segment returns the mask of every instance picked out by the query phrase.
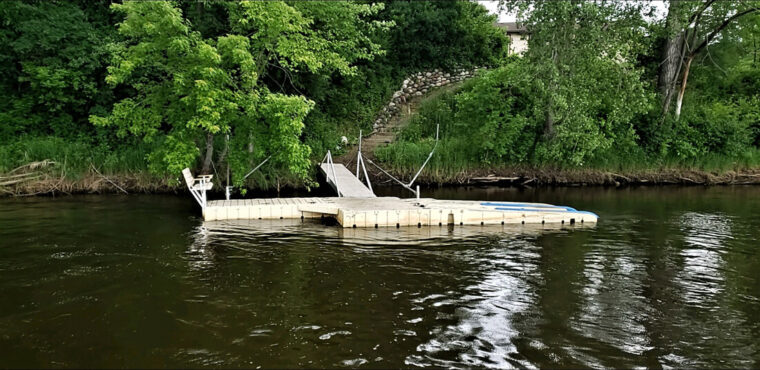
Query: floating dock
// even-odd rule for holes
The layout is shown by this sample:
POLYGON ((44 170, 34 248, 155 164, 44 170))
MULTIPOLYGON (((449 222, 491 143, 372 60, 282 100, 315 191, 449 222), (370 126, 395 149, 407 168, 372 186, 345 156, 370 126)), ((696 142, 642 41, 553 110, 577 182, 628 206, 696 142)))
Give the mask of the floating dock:
MULTIPOLYGON (((343 165, 333 163, 329 150, 319 167, 329 185, 338 193, 336 197, 249 199, 207 201, 205 192, 211 188, 211 176, 192 177, 189 169, 182 170, 189 189, 201 207, 205 221, 240 220, 257 220, 333 218, 344 228, 389 228, 455 225, 557 224, 595 224, 599 217, 592 212, 580 211, 570 207, 539 203, 525 203, 515 202, 440 200, 419 197, 419 186, 416 191, 411 189, 412 183, 400 185, 415 192, 417 198, 405 199, 394 197, 377 197, 372 190, 365 167, 363 172, 366 185, 359 179, 361 166, 357 165, 356 176, 343 165)), ((364 164, 360 151, 356 162, 364 164)))
POLYGON ((279 219, 299 219, 333 217, 343 228, 364 228, 459 225, 543 224, 550 223, 566 224, 585 223, 596 223, 598 218, 596 214, 568 207, 539 203, 493 202, 422 199, 404 199, 393 197, 358 198, 354 197, 316 197, 314 198, 283 198, 228 200, 209 201, 203 212, 204 220, 279 219))

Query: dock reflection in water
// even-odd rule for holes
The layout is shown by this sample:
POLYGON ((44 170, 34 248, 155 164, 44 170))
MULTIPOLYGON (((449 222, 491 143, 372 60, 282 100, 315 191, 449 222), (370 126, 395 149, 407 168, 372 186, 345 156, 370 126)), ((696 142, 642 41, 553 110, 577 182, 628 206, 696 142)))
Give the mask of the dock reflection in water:
POLYGON ((509 189, 440 189, 430 196, 569 204, 599 213, 601 220, 596 226, 526 225, 367 229, 345 229, 312 221, 291 220, 202 222, 187 198, 158 196, 44 198, 0 201, 0 356, 5 366, 108 367, 479 367, 760 367, 760 233, 760 187, 714 188, 574 189, 513 190, 509 189))

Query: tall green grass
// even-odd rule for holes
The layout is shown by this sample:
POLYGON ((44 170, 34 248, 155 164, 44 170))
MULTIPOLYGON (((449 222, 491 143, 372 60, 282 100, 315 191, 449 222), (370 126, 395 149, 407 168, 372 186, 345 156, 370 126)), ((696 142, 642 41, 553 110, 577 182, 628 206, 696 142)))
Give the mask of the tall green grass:
POLYGON ((77 179, 90 171, 92 165, 104 174, 148 174, 146 156, 150 150, 150 145, 143 143, 134 143, 122 146, 115 146, 104 144, 93 144, 83 141, 69 140, 53 137, 25 137, 15 141, 0 145, 0 173, 11 171, 15 168, 33 162, 48 160, 55 161, 55 168, 69 178, 77 179))

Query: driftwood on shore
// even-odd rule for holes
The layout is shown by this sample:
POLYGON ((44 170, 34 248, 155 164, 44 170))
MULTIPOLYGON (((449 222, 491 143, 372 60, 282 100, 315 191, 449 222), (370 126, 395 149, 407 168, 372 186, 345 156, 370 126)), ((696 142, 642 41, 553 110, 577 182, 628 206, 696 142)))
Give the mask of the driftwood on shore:
MULTIPOLYGON (((512 186, 613 186, 640 185, 739 185, 760 184, 760 168, 715 172, 697 170, 675 169, 666 169, 619 173, 590 169, 509 169, 493 171, 464 171, 460 173, 443 177, 423 174, 419 180, 422 184, 435 185, 483 185, 512 186)), ((403 177, 405 174, 397 174, 403 177)))
POLYGON ((64 168, 52 160, 44 160, 32 162, 18 167, 4 174, 0 174, 0 195, 11 196, 27 196, 51 194, 94 193, 105 193, 120 192, 128 194, 128 189, 137 192, 163 192, 176 191, 176 187, 167 185, 167 181, 158 180, 146 174, 123 174, 106 176, 92 164, 90 171, 75 177, 68 176, 64 168))

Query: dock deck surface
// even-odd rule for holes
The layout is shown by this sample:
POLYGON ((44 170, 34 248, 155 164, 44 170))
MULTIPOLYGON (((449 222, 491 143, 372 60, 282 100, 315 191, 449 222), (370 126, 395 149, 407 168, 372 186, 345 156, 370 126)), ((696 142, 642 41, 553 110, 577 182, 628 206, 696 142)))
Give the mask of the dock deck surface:
POLYGON ((498 202, 421 199, 404 199, 393 197, 315 197, 313 198, 282 198, 209 201, 208 205, 204 211, 204 217, 206 221, 241 219, 295 219, 333 217, 345 228, 354 228, 449 225, 475 225, 555 223, 569 224, 580 223, 595 223, 598 218, 594 213, 576 210, 569 207, 538 203, 498 202))

